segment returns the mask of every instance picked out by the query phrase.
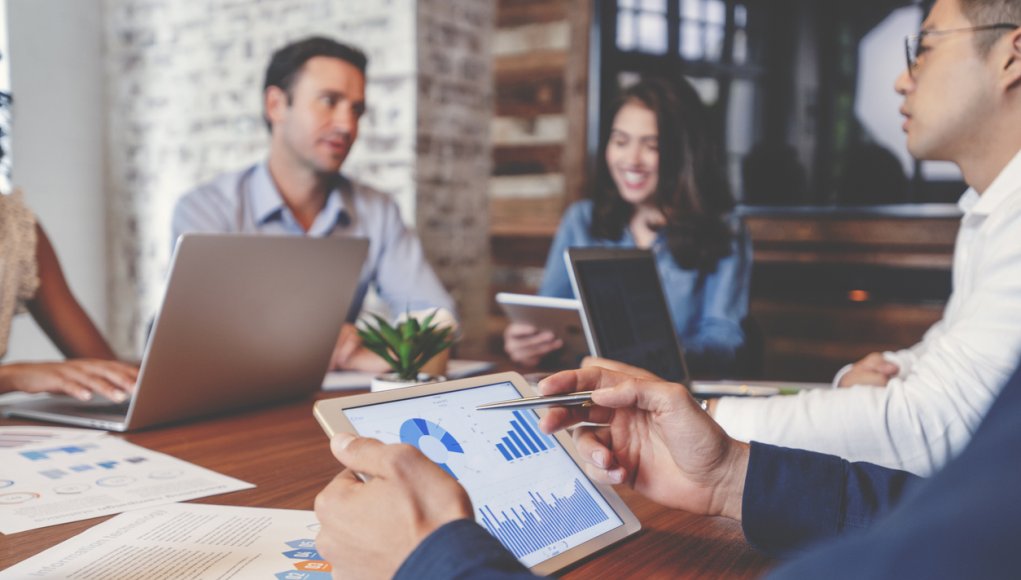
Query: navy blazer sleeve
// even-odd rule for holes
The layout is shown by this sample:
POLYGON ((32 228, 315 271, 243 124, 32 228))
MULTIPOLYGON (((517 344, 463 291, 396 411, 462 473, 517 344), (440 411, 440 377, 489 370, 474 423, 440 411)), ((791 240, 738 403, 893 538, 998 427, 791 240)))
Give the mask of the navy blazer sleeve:
POLYGON ((920 478, 912 474, 865 463, 850 463, 836 456, 779 447, 753 442, 750 457, 742 506, 742 522, 745 535, 749 542, 765 552, 781 555, 856 528, 866 528, 878 517, 888 512, 900 499, 911 484, 920 478))
MULTIPOLYGON (((850 463, 834 456, 756 443, 752 443, 743 504, 743 525, 746 538, 759 549, 775 554, 787 553, 855 528, 864 528, 895 505, 910 483, 919 478, 911 474, 864 463, 850 463)), ((499 542, 472 520, 459 520, 439 528, 416 548, 398 571, 396 578, 475 578, 514 579, 534 577, 499 542)))
POLYGON ((1019 539, 1021 535, 1021 462, 1016 458, 1021 457, 1021 374, 1020 370, 1006 385, 966 449, 940 472, 915 488, 895 510, 865 533, 852 534, 838 542, 833 542, 786 564, 773 573, 777 578, 924 578, 929 579, 956 578, 1019 578, 1019 539))
MULTIPOLYGON (((791 551, 818 540, 866 526, 899 502, 899 506, 865 533, 849 533, 841 541, 831 542, 774 570, 774 578, 1018 578, 1018 539, 1021 535, 1021 433, 1021 369, 1005 387, 965 451, 930 480, 916 484, 917 476, 867 464, 852 464, 832 456, 753 443, 743 501, 743 523, 746 537, 758 547, 775 552, 791 551), (900 502, 908 487, 914 490, 900 502)), ((416 549, 398 572, 399 578, 444 577, 513 579, 529 577, 528 572, 493 538, 474 522, 463 520, 441 527, 416 549)))

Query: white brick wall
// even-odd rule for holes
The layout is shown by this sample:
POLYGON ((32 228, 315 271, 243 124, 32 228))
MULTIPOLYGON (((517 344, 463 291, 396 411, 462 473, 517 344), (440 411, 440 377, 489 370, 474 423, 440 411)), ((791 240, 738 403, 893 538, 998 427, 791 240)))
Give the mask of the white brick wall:
POLYGON ((452 292, 457 302, 464 326, 461 350, 467 356, 484 353, 489 289, 489 236, 487 187, 491 164, 489 121, 492 116, 492 83, 490 43, 494 26, 495 10, 493 2, 474 0, 418 0, 418 162, 417 173, 418 201, 416 220, 426 251, 444 283, 452 292))

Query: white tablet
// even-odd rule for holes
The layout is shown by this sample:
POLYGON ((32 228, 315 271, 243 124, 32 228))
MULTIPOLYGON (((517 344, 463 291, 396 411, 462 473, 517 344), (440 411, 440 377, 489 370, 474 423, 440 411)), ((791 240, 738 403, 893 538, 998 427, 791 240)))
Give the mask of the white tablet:
POLYGON ((386 443, 406 443, 415 446, 455 478, 467 490, 475 510, 475 519, 534 573, 549 574, 639 531, 640 523, 612 488, 591 482, 580 466, 570 436, 563 432, 551 436, 541 433, 537 425, 539 417, 533 410, 475 410, 478 405, 535 394, 520 374, 502 373, 447 382, 318 401, 313 413, 329 436, 342 431, 378 439, 386 443))
POLYGON ((497 302, 512 321, 526 323, 538 328, 551 331, 565 342, 557 356, 558 360, 570 366, 577 366, 583 357, 589 354, 581 316, 580 303, 574 299, 570 299, 501 292, 496 295, 497 302))

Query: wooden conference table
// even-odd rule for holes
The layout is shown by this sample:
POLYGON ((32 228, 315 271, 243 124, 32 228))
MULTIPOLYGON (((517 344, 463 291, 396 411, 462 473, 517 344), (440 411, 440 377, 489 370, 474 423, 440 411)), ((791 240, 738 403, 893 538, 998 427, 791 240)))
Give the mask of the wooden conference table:
MULTIPOLYGON (((312 415, 313 397, 284 404, 116 436, 137 444, 255 484, 256 488, 194 500, 198 503, 311 510, 315 496, 339 470, 329 450, 327 438, 312 415)), ((740 525, 730 520, 697 516, 661 507, 624 488, 617 489, 644 526, 639 534, 588 559, 561 574, 565 578, 612 578, 755 577, 767 570, 774 562, 751 547, 744 541, 740 525)), ((108 518, 104 517, 63 524, 10 535, 0 535, 0 571, 71 537, 108 518)), ((31 422, 0 419, 0 425, 36 424, 31 422)), ((339 393, 321 393, 317 398, 331 398, 339 393)))

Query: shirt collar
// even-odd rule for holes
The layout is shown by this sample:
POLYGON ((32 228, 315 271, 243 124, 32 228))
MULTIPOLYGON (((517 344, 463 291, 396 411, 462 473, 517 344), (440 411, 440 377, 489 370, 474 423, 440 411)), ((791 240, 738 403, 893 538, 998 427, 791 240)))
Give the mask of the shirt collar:
POLYGON ((1015 155, 1001 171, 990 185, 981 195, 970 187, 961 198, 958 206, 966 213, 982 215, 990 215, 1000 205, 1021 188, 1021 149, 1015 155))
MULTIPOLYGON (((257 166, 251 180, 250 191, 250 200, 255 222, 261 225, 274 221, 295 221, 290 211, 287 207, 270 174, 267 163, 263 162, 257 166)), ((317 217, 309 233, 327 233, 335 227, 345 227, 351 223, 349 211, 345 206, 342 190, 347 191, 350 187, 350 182, 342 176, 338 175, 337 185, 330 192, 323 208, 317 217)))
POLYGON ((338 180, 337 186, 333 188, 328 196, 325 204, 316 219, 309 233, 325 235, 337 227, 345 227, 350 225, 351 221, 349 213, 344 203, 344 197, 341 192, 345 182, 341 180, 338 180))
POLYGON ((250 184, 250 200, 254 219, 257 224, 261 225, 271 221, 281 220, 287 208, 273 181, 266 163, 259 163, 254 172, 250 184))

